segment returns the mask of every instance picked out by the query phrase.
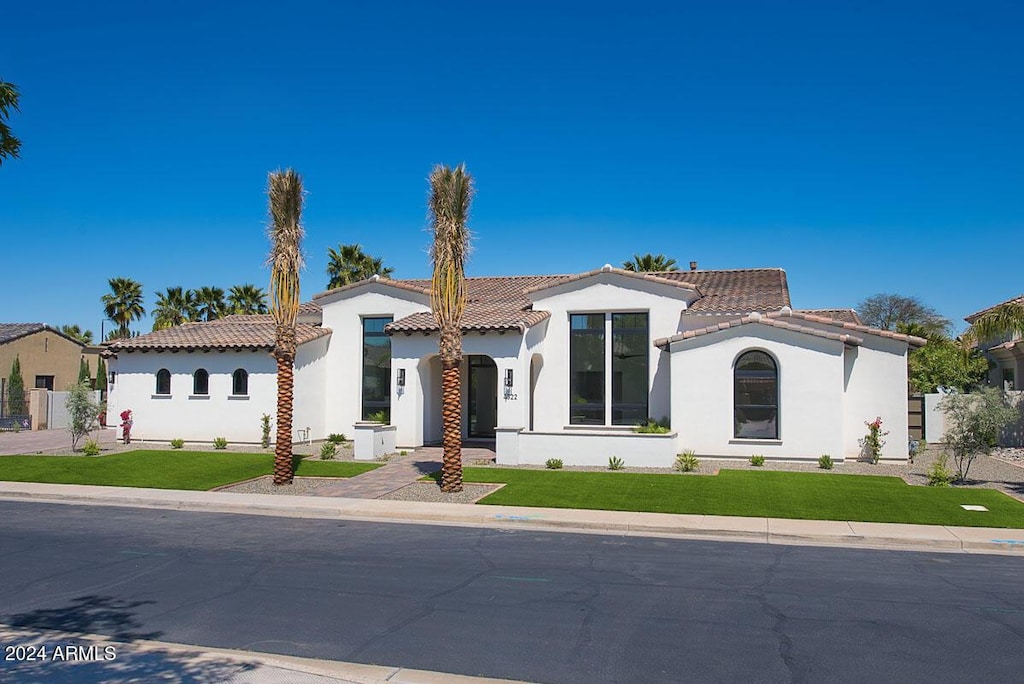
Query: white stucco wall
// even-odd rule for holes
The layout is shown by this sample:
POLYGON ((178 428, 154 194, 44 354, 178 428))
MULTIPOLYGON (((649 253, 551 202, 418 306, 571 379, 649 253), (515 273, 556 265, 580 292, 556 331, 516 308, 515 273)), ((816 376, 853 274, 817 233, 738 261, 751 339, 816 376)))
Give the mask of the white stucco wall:
MULTIPOLYGON (((429 311, 429 300, 427 296, 379 283, 369 283, 361 287, 327 295, 317 300, 322 308, 323 326, 332 329, 331 341, 326 356, 326 363, 322 365, 324 380, 323 398, 324 404, 324 434, 341 433, 351 436, 356 422, 361 421, 362 353, 362 318, 391 317, 396 320, 417 312, 429 311)), ((394 391, 396 377, 393 348, 392 375, 392 423, 400 424, 394 410, 403 408, 396 405, 394 391)))
POLYGON ((326 401, 325 397, 327 376, 327 354, 333 333, 301 345, 297 350, 294 367, 295 388, 293 410, 293 429, 309 429, 309 440, 324 439, 329 432, 325 430, 326 401))
POLYGON ((887 460, 905 460, 908 456, 909 431, 908 426, 907 343, 864 334, 864 344, 847 351, 846 368, 847 379, 844 400, 844 453, 846 458, 859 458, 861 450, 858 441, 868 433, 865 423, 881 416, 883 432, 887 431, 881 458, 887 460))
POLYGON ((671 374, 673 387, 672 426, 678 433, 679 449, 691 449, 701 456, 747 457, 756 454, 783 459, 816 459, 826 452, 837 460, 843 455, 843 343, 756 324, 751 324, 671 344, 671 374), (751 350, 765 351, 775 359, 778 367, 779 397, 778 440, 734 438, 734 364, 739 354, 751 350))
POLYGON ((680 313, 694 296, 693 291, 671 286, 654 284, 614 274, 600 275, 534 293, 534 308, 549 311, 552 315, 547 323, 546 338, 537 351, 543 356, 543 366, 537 375, 533 414, 535 432, 558 432, 569 426, 569 315, 579 313, 647 312, 650 344, 649 367, 649 400, 648 415, 656 419, 671 415, 671 385, 668 358, 652 343, 657 338, 671 336, 680 330, 680 313))
MULTIPOLYGON (((230 442, 259 443, 261 438, 260 416, 264 413, 276 414, 276 363, 267 351, 191 352, 122 352, 108 364, 116 374, 115 384, 110 393, 108 412, 108 425, 119 425, 121 410, 131 409, 134 415, 133 438, 140 440, 165 440, 178 439, 211 443, 215 437, 223 437, 230 442), (232 397, 232 374, 236 368, 244 368, 248 373, 248 396, 232 397), (201 397, 192 395, 194 371, 205 368, 209 374, 209 394, 201 397), (171 394, 156 395, 156 372, 164 367, 171 372, 171 394)), ((303 388, 297 384, 296 393, 300 394, 303 388)))

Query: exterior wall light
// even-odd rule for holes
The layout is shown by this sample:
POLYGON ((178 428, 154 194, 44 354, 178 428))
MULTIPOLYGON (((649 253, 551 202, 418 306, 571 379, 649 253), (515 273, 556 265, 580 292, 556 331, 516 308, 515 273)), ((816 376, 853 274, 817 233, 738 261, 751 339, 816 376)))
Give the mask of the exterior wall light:
POLYGON ((505 372, 504 386, 508 388, 514 387, 513 386, 514 370, 511 368, 507 368, 505 372))
POLYGON ((399 368, 397 374, 397 387, 404 387, 406 383, 406 369, 402 368, 399 368))

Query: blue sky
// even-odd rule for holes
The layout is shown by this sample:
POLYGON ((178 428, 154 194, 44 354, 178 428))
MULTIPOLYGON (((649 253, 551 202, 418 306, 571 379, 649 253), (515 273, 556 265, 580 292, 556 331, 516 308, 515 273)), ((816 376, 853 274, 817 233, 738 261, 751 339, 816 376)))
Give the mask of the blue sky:
POLYGON ((705 268, 784 267, 796 308, 851 306, 879 291, 917 296, 952 320, 1024 292, 1019 266, 1024 224, 1024 6, 1018 2, 782 2, 587 3, 527 2, 225 3, 18 3, 5 9, 0 77, 22 88, 21 112, 9 121, 23 143, 22 158, 0 166, 0 220, 4 256, 2 321, 74 323, 99 332, 108 277, 123 276, 142 281, 150 310, 157 289, 251 282, 266 288, 266 173, 290 165, 303 175, 307 189, 305 298, 324 289, 327 246, 357 241, 404 277, 427 277, 426 179, 433 164, 465 162, 479 186, 470 221, 476 237, 468 274, 572 273, 621 262, 635 253, 660 252, 705 268))

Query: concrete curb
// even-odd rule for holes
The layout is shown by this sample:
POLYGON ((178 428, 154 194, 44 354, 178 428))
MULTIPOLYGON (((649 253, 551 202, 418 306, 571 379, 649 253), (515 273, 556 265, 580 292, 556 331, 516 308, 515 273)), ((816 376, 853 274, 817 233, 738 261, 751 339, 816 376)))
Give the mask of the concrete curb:
MULTIPOLYGON (((225 661, 261 670, 261 681, 299 680, 295 674, 309 675, 319 681, 325 678, 343 684, 528 684, 511 680, 478 677, 396 667, 314 659, 254 651, 218 648, 150 640, 119 641, 102 635, 31 628, 17 628, 0 624, 0 636, 5 644, 23 646, 49 644, 51 652, 54 644, 59 644, 65 647, 95 645, 101 647, 114 646, 117 661, 133 655, 157 656, 180 663, 185 663, 196 669, 225 661)), ((45 661, 39 663, 40 668, 48 665, 45 661)))
POLYGON ((1024 555, 1024 530, 995 528, 938 526, 886 523, 801 520, 501 506, 299 496, 187 491, 82 485, 0 482, 0 500, 27 500, 35 502, 136 507, 257 515, 465 526, 694 539, 756 543, 1024 555))

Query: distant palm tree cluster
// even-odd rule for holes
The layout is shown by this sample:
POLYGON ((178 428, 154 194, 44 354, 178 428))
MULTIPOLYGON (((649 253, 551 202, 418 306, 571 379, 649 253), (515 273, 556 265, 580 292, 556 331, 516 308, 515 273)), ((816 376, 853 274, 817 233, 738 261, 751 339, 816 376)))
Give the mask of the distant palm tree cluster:
MULTIPOLYGON (((266 291, 252 284, 244 284, 231 287, 226 294, 221 287, 205 286, 195 289, 186 289, 179 286, 156 292, 157 302, 152 314, 154 320, 153 330, 165 329, 188 322, 209 321, 233 314, 264 314, 268 312, 266 291)), ((105 317, 117 326, 107 335, 107 339, 119 339, 132 337, 131 324, 142 319, 146 312, 143 303, 143 288, 141 283, 129 278, 113 278, 108 281, 110 292, 102 297, 105 317)), ((91 332, 81 333, 76 326, 67 326, 66 334, 76 338, 87 336, 91 342, 91 332)))
POLYGON ((635 254, 632 259, 624 262, 622 266, 624 270, 636 272, 657 272, 672 271, 676 270, 676 260, 661 254, 656 255, 648 253, 643 255, 635 254))

